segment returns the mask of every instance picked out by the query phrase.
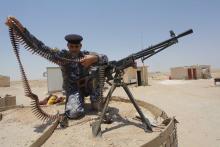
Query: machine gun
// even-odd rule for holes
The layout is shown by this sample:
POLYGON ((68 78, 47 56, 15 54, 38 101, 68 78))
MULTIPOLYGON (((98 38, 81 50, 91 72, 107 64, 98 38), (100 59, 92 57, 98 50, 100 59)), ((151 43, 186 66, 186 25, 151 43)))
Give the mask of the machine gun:
POLYGON ((190 34, 194 32, 192 31, 194 30, 190 29, 176 36, 174 32, 172 31, 170 31, 170 34, 171 38, 155 45, 151 46, 136 53, 129 55, 129 56, 118 61, 111 61, 108 65, 112 67, 111 69, 115 69, 115 71, 122 70, 123 70, 134 65, 136 60, 141 59, 142 61, 142 62, 152 56, 173 45, 177 43, 178 43, 178 39, 182 37, 190 34))
POLYGON ((101 88, 103 86, 105 80, 110 86, 111 84, 111 87, 105 98, 103 98, 102 93, 101 91, 101 99, 105 99, 103 100, 104 106, 101 113, 100 118, 92 124, 92 130, 93 136, 101 135, 101 123, 102 123, 109 103, 111 98, 112 94, 116 88, 121 86, 124 89, 130 100, 139 114, 142 122, 143 122, 145 132, 151 132, 152 130, 151 124, 150 124, 149 120, 145 117, 140 108, 135 101, 135 100, 126 83, 125 84, 122 77, 124 73, 123 70, 129 67, 130 67, 134 66, 135 62, 137 59, 141 59, 142 61, 143 62, 150 57, 173 45, 177 43, 178 43, 178 39, 182 37, 190 34, 194 32, 190 29, 176 36, 174 32, 170 30, 170 34, 171 38, 155 45, 149 47, 143 50, 133 54, 129 55, 129 56, 118 61, 110 61, 107 65, 103 65, 99 66, 99 77, 100 75, 99 83, 99 87, 101 84, 101 88), (112 83, 108 82, 112 80, 113 81, 112 83), (106 77, 104 81, 103 78, 106 77))

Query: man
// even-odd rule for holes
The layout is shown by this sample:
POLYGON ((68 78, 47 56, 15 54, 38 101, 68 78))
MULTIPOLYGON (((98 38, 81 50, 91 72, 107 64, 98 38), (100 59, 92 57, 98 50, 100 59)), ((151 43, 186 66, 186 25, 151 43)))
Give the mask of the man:
MULTIPOLYGON (((75 34, 70 34, 65 36, 65 41, 66 39, 67 43, 68 50, 55 50, 45 45, 28 31, 17 19, 13 17, 9 17, 6 21, 6 26, 7 24, 10 28, 13 24, 13 20, 17 25, 18 23, 18 29, 25 34, 29 40, 29 44, 30 44, 35 47, 36 52, 39 51, 43 52, 46 54, 50 54, 51 56, 52 57, 48 60, 55 62, 56 64, 60 58, 66 58, 71 59, 78 58, 80 59, 80 63, 76 63, 74 62, 61 65, 60 64, 63 78, 63 89, 65 90, 66 94, 65 116, 71 119, 77 119, 83 116, 84 114, 84 105, 83 107, 85 93, 80 88, 77 81, 86 75, 88 75, 89 69, 92 65, 99 63, 103 64, 108 62, 107 56, 95 53, 96 52, 81 51, 82 46, 81 42, 83 39, 83 37, 79 35, 75 34)), ((98 109, 99 105, 98 99, 99 93, 99 89, 98 88, 95 90, 90 92, 90 98, 92 105, 94 109, 98 109)))
MULTIPOLYGON (((66 66, 61 66, 64 82, 63 88, 65 89, 68 100, 66 104, 66 108, 65 109, 66 115, 70 118, 77 118, 83 115, 84 114, 83 101, 85 93, 83 93, 75 82, 75 81, 79 80, 80 77, 82 77, 88 73, 88 68, 96 63, 101 62, 107 62, 107 57, 104 55, 99 55, 95 53, 86 51, 80 51, 80 50, 82 46, 81 42, 83 39, 80 35, 72 34, 70 34, 65 37, 69 51, 72 57, 83 57, 84 55, 84 58, 80 60, 80 64, 73 64, 73 63, 65 65, 66 66)), ((98 88, 95 92, 91 93, 90 94, 90 98, 94 109, 97 109, 98 105, 97 103, 98 93, 98 88)), ((66 55, 65 51, 62 52, 66 55)))

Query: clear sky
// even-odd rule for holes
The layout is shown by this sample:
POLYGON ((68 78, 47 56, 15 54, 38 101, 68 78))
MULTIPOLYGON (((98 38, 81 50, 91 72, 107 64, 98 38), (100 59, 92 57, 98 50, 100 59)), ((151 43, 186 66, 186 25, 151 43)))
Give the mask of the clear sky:
MULTIPOLYGON (((168 38, 170 29, 174 30, 177 34, 190 28, 194 29, 194 34, 180 39, 179 43, 154 56, 145 62, 149 67, 149 71, 169 71, 169 67, 197 64, 209 64, 214 68, 220 68, 219 60, 220 56, 220 1, 208 0, 186 0, 182 1, 172 0, 109 0, 82 0, 78 1, 70 0, 39 0, 35 1, 31 0, 1 0, 0 9, 0 74, 8 75, 13 79, 19 79, 20 75, 17 62, 16 62, 9 39, 8 30, 4 23, 7 16, 11 15, 17 17, 28 30, 47 45, 51 47, 57 47, 61 49, 66 48, 66 42, 64 36, 70 33, 76 33, 80 34, 84 37, 83 46, 84 50, 94 51, 108 55, 110 60, 117 60, 137 51, 144 47, 155 44, 168 38)), ((23 62, 29 78, 34 79, 40 79, 47 66, 56 66, 42 58, 31 54, 23 49, 21 53, 23 62)))

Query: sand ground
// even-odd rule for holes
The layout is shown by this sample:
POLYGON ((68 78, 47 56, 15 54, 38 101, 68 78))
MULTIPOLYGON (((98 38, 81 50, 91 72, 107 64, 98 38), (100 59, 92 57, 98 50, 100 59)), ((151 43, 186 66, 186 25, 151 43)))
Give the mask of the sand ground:
MULTIPOLYGON (((134 87, 130 87, 131 90, 135 98, 143 100, 153 104, 159 107, 165 111, 169 116, 175 116, 180 123, 178 125, 178 132, 179 146, 182 147, 220 147, 220 86, 214 86, 213 79, 206 80, 192 80, 188 81, 174 80, 149 80, 149 86, 134 87)), ((12 82, 11 87, 5 88, 6 87, 0 88, 0 95, 10 94, 12 95, 16 95, 17 99, 17 104, 29 105, 29 99, 24 96, 21 82, 12 82)), ((40 96, 40 98, 44 98, 47 92, 46 81, 32 81, 31 84, 34 92, 40 96)), ((126 97, 126 95, 121 88, 117 88, 113 95, 118 96, 126 97)), ((1 137, 0 140, 1 143, 1 137)))
MULTIPOLYGON (((178 125, 178 131, 179 145, 183 147, 220 147, 220 110, 220 86, 215 87, 213 83, 213 79, 208 80, 182 81, 171 81, 167 80, 161 81, 150 81, 151 86, 134 88, 130 88, 136 98, 144 100, 157 106, 164 110, 170 116, 175 116, 180 123, 178 125)), ((125 94, 122 90, 118 89, 115 94, 119 96, 125 96, 125 94)))

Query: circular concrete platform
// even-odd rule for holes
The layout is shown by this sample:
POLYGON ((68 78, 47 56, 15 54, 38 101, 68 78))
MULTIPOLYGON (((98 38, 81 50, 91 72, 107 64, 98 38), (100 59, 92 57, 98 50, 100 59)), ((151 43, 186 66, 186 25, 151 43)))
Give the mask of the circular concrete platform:
MULTIPOLYGON (((58 121, 54 123, 43 123, 35 118, 31 111, 31 108, 27 107, 14 109, 1 112, 3 114, 3 118, 0 122, 0 127, 1 131, 0 136, 1 143, 5 146, 15 145, 18 146, 38 146, 42 144, 46 147, 53 146, 61 147, 62 146, 133 146, 152 146, 156 147, 168 145, 173 147, 177 146, 175 119, 173 118, 169 118, 164 111, 153 105, 143 101, 137 100, 137 102, 145 115, 155 127, 153 127, 153 133, 148 133, 144 132, 142 122, 138 119, 138 114, 128 99, 116 97, 113 97, 109 105, 109 114, 114 121, 110 124, 102 124, 102 137, 93 138, 90 124, 98 117, 95 113, 90 111, 90 105, 86 103, 86 109, 87 111, 86 116, 79 120, 69 120, 69 127, 62 129, 58 126, 58 121)), ((58 108, 62 112, 64 108, 64 104, 59 106, 43 107, 44 110, 54 114, 58 108)))

